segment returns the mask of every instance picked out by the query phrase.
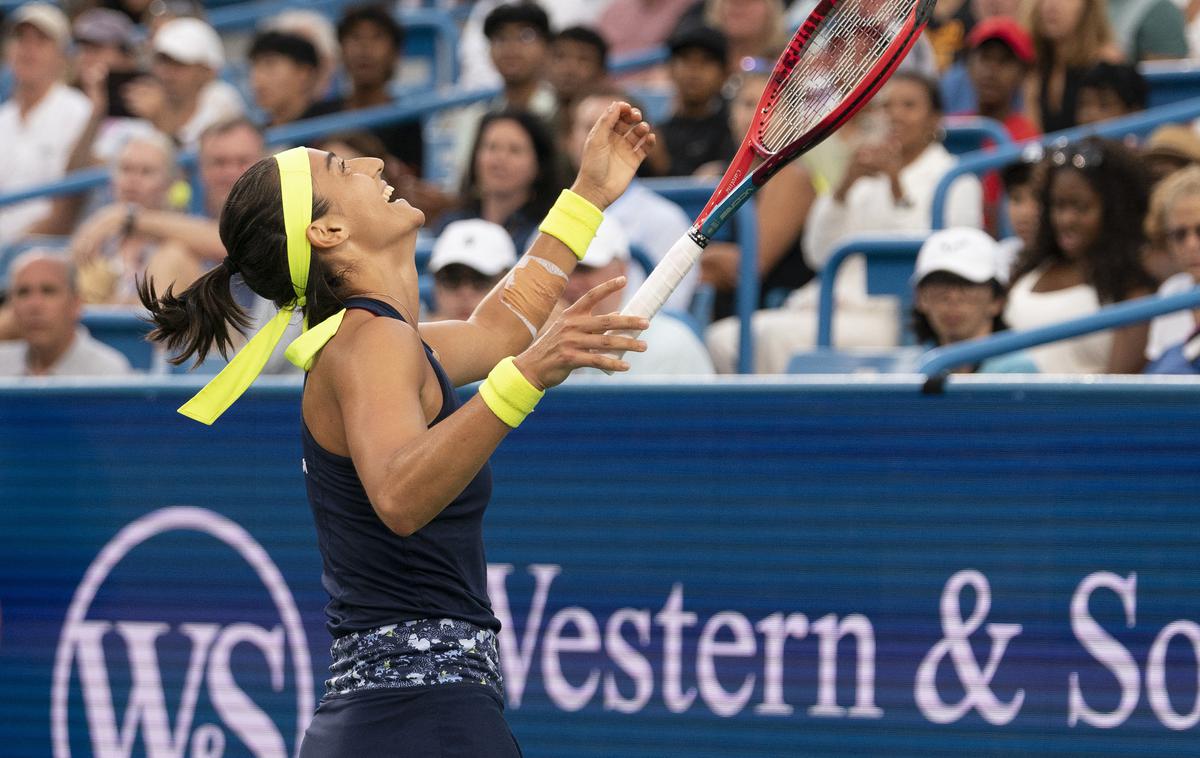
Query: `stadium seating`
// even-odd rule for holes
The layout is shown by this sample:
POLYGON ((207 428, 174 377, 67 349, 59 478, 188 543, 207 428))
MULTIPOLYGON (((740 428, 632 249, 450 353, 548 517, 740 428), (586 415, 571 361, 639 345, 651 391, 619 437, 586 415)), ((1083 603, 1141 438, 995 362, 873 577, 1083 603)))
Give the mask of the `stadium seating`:
MULTIPOLYGON (((867 260, 867 293, 871 295, 890 295, 899 298, 901 313, 906 313, 912 302, 912 288, 909 281, 917 255, 925 236, 898 237, 894 236, 863 236, 845 240, 838 245, 822 272, 819 297, 817 346, 823 348, 832 347, 832 327, 835 304, 834 285, 837 271, 850 255, 862 254, 867 260)), ((910 335, 901 334, 901 344, 912 343, 910 335)))

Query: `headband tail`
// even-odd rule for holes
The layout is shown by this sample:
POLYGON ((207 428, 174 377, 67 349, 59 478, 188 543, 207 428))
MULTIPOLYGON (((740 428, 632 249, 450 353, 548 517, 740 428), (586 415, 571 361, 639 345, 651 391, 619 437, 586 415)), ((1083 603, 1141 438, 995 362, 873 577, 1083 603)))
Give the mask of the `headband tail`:
POLYGON ((246 390, 262 371, 287 327, 294 311, 290 306, 279 311, 234 357, 227 366, 186 403, 178 409, 178 413, 207 425, 214 423, 246 390))

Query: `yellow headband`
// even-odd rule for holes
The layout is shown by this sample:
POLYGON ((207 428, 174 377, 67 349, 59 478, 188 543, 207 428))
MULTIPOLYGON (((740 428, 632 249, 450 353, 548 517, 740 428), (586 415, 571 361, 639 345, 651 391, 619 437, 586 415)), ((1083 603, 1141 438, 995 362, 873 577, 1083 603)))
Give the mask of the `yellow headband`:
MULTIPOLYGON (((205 424, 210 425, 243 394, 259 375, 281 339, 296 308, 304 308, 312 250, 306 232, 311 223, 313 187, 307 147, 297 147, 274 155, 279 169, 289 271, 296 298, 277 313, 239 352, 220 373, 177 411, 183 415, 205 424)), ((336 332, 345 313, 344 309, 310 330, 305 319, 303 334, 289 345, 285 353, 288 360, 307 371, 318 352, 336 332)))

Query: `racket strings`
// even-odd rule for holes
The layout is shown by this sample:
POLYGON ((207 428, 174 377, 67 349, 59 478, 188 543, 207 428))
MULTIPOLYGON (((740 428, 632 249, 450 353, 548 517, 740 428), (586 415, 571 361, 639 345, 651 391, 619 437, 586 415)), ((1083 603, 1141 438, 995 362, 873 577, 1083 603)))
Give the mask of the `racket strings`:
POLYGON ((900 34, 911 15, 917 0, 847 0, 833 9, 814 32, 798 61, 779 88, 773 104, 766 104, 771 113, 760 128, 759 142, 768 152, 777 152, 812 129, 837 108, 854 92, 900 34))

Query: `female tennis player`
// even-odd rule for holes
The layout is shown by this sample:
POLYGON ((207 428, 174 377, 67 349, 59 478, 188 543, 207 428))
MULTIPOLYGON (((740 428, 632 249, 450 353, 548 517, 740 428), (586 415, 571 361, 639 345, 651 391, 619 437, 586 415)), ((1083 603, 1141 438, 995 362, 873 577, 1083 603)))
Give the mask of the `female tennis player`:
POLYGON ((418 279, 413 250, 423 214, 403 200, 389 201, 392 189, 381 180, 382 162, 372 159, 343 160, 332 154, 298 147, 257 163, 233 187, 220 219, 220 232, 229 257, 181 294, 155 292, 152 281, 141 282, 140 293, 157 326, 151 338, 164 342, 179 362, 229 348, 228 324, 245 328, 247 317, 230 296, 230 277, 238 271, 250 288, 281 310, 180 413, 211 424, 257 377, 295 309, 303 309, 307 331, 287 348, 288 358, 308 371, 302 399, 304 471, 322 558, 333 660, 325 694, 304 738, 301 756, 518 756, 521 752, 503 717, 503 694, 496 635, 499 625, 488 602, 481 524, 492 486, 488 458, 509 430, 517 426, 543 394, 579 366, 621 371, 628 365, 600 350, 645 350, 642 341, 605 333, 617 329, 640 331, 649 325, 643 317, 592 314, 591 308, 624 282, 618 278, 599 285, 542 331, 577 261, 582 258, 608 204, 622 193, 655 140, 638 110, 615 102, 592 128, 576 181, 551 210, 527 254, 466 321, 417 325, 418 279), (478 393, 460 407, 454 387, 484 378, 478 393))

